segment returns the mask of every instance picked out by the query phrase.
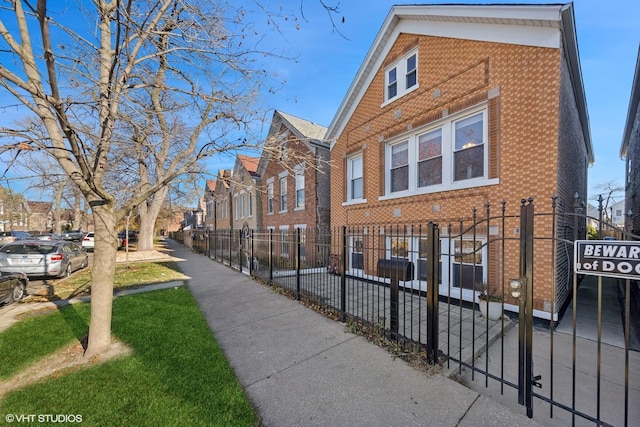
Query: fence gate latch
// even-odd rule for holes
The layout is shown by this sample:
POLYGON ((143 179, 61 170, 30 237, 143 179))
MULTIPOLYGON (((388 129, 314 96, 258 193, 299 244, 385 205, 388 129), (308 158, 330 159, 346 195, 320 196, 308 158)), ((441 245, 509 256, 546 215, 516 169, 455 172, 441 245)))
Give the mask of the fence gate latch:
POLYGON ((542 376, 541 375, 537 375, 532 378, 532 385, 533 385, 538 388, 542 388, 542 384, 538 381, 540 380, 542 376))

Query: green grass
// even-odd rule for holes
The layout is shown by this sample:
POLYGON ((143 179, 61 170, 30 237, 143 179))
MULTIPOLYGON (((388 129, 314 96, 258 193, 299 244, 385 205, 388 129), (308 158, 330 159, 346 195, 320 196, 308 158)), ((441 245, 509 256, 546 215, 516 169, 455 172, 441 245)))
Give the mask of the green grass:
MULTIPOLYGON (((186 276, 180 272, 176 262, 172 261, 165 261, 163 262, 142 262, 130 263, 128 267, 123 263, 116 264, 116 270, 114 280, 114 289, 116 290, 128 287, 133 287, 142 285, 167 282, 186 279, 186 276)), ((74 273, 71 277, 58 281, 53 284, 49 299, 66 299, 77 296, 89 294, 91 283, 91 267, 74 273)))
MULTIPOLYGON (((21 390, 8 394, 0 404, 0 416, 6 414, 82 414, 82 426, 250 426, 257 425, 258 418, 187 288, 179 288, 120 297, 113 301, 113 334, 133 349, 133 354, 98 365, 73 371, 57 378, 45 380, 21 390)), ((88 305, 81 304, 66 307, 55 313, 23 321, 0 334, 0 345, 8 354, 2 364, 36 351, 39 357, 85 333, 89 312, 88 305), (32 331, 27 340, 20 336, 28 330, 32 331), (23 348, 5 346, 21 342, 23 348)))

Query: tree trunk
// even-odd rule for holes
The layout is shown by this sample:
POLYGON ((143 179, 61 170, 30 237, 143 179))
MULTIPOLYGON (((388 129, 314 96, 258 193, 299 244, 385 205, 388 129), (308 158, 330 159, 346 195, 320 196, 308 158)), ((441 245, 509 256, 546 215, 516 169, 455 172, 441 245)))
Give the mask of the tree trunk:
POLYGON ((155 194, 151 203, 139 206, 140 223, 140 227, 137 247, 137 251, 150 251, 154 249, 155 225, 159 214, 168 194, 168 187, 164 187, 155 194))
POLYGON ((78 190, 74 190, 75 197, 74 200, 74 216, 72 226, 72 230, 77 230, 82 228, 82 222, 81 199, 81 194, 78 190))
POLYGON ((59 235, 61 234, 62 230, 61 218, 61 214, 62 210, 61 203, 63 192, 65 186, 58 184, 54 202, 53 214, 54 212, 54 232, 59 235))
POLYGON ((93 213, 95 232, 94 262, 92 272, 91 301, 91 312, 88 341, 88 345, 85 354, 86 358, 105 352, 111 347, 111 323, 112 315, 113 283, 115 272, 117 245, 117 236, 115 207, 107 203, 106 205, 93 207, 93 213))

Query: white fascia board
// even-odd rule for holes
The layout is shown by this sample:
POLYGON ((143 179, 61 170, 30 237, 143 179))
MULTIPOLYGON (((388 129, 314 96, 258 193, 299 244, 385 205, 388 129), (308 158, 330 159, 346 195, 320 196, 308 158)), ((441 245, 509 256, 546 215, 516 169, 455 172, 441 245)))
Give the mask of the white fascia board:
POLYGON ((395 39, 400 32, 414 34, 478 41, 500 43, 549 48, 560 48, 561 33, 558 28, 542 26, 526 26, 469 22, 423 21, 403 21, 395 30, 391 39, 395 39))

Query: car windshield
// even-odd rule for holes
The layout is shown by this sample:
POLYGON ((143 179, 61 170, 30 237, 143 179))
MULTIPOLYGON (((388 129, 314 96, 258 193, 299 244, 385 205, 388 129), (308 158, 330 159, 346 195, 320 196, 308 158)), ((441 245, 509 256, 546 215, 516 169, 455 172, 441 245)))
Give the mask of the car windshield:
POLYGON ((19 245, 7 245, 1 248, 0 249, 0 253, 15 254, 48 254, 56 251, 57 249, 55 245, 47 245, 21 244, 19 245))

